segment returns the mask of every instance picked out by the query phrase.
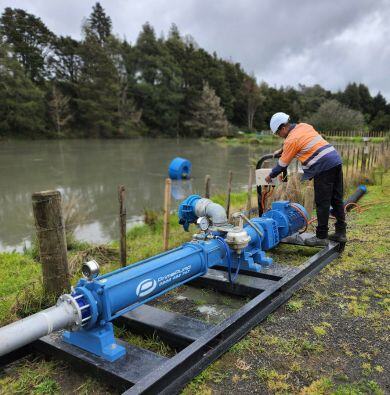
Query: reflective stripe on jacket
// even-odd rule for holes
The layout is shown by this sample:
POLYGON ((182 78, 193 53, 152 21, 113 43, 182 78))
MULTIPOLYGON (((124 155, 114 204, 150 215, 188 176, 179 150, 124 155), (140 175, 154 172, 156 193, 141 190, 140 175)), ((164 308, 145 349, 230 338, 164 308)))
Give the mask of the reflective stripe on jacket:
POLYGON ((284 142, 282 155, 278 161, 278 165, 273 168, 271 174, 271 178, 275 177, 284 170, 295 156, 301 162, 304 173, 304 179, 310 179, 321 172, 325 171, 342 163, 341 159, 335 148, 324 139, 311 125, 304 123, 299 123, 290 132, 284 142))

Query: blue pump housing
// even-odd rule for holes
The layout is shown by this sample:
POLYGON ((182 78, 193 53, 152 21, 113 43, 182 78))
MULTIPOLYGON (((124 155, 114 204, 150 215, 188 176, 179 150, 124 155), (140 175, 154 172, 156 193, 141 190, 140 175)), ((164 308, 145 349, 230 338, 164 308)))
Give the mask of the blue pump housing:
MULTIPOLYGON (((307 214, 304 208, 299 205, 300 212, 287 200, 272 203, 272 208, 261 217, 252 219, 251 224, 245 224, 244 228, 250 238, 248 245, 239 253, 230 249, 224 238, 223 232, 218 236, 209 235, 203 239, 196 239, 179 247, 131 265, 97 277, 91 280, 80 279, 72 294, 82 310, 83 328, 75 332, 65 332, 63 336, 64 341, 95 354, 109 361, 114 361, 124 356, 126 350, 115 341, 112 322, 116 318, 162 295, 172 289, 203 275, 213 266, 223 266, 229 269, 237 272, 241 269, 259 271, 263 265, 269 265, 273 260, 264 253, 278 244, 281 239, 296 232, 306 224, 301 213, 307 214)), ((197 195, 191 195, 179 206, 179 218, 184 227, 197 220, 195 209, 196 203, 201 197, 197 195)))
POLYGON ((271 210, 266 212, 261 216, 264 218, 270 218, 275 220, 277 224, 279 235, 281 239, 297 232, 305 226, 306 222, 310 217, 305 208, 301 205, 297 203, 290 203, 290 201, 278 201, 272 203, 271 210), (305 215, 306 219, 302 216, 299 211, 300 211, 305 215))

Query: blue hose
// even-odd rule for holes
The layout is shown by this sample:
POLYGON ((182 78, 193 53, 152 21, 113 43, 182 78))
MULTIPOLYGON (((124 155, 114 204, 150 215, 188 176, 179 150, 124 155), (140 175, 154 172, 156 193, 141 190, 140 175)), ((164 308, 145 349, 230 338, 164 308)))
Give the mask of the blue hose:
POLYGON ((235 282, 239 272, 241 263, 240 257, 238 257, 238 263, 236 271, 233 278, 232 277, 232 261, 231 256, 230 249, 226 242, 223 238, 219 236, 215 236, 216 240, 218 240, 223 246, 225 250, 227 259, 228 269, 228 275, 229 281, 232 285, 235 282))
POLYGON ((241 255, 238 255, 237 260, 238 262, 236 271, 234 276, 232 280, 232 282, 233 284, 236 280, 239 273, 241 262, 241 255))

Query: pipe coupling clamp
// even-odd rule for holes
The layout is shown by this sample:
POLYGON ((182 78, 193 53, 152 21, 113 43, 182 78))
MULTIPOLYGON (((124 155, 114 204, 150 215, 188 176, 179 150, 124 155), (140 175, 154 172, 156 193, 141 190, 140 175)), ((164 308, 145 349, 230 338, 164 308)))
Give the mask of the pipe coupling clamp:
POLYGON ((57 307, 64 306, 65 304, 66 309, 71 311, 72 316, 73 318, 69 329, 72 331, 75 331, 81 328, 83 322, 82 321, 82 312, 79 305, 75 299, 74 297, 69 294, 62 294, 58 299, 56 305, 57 307))

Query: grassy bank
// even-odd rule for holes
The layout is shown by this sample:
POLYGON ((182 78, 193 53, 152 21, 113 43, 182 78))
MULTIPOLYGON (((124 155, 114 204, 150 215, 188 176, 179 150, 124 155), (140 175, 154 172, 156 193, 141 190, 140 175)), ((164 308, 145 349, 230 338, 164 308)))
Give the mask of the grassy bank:
POLYGON ((280 139, 276 136, 272 135, 262 135, 254 133, 246 133, 248 134, 237 135, 234 137, 229 138, 227 137, 223 137, 217 138, 217 142, 232 145, 246 144, 255 145, 274 145, 280 143, 280 139))
MULTIPOLYGON (((342 257, 328 266, 287 303, 251 332, 239 343, 186 387, 184 394, 241 393, 358 394, 372 393, 377 394, 385 393, 390 385, 388 376, 389 362, 385 351, 387 347, 390 309, 389 270, 389 242, 388 238, 390 214, 390 174, 385 174, 382 186, 371 186, 361 202, 364 211, 359 214, 355 210, 349 217, 349 242, 342 257)), ((0 374, 0 394, 24 393, 45 394, 95 394, 112 393, 111 389, 80 374, 66 364, 40 359, 26 358, 0 374)), ((41 269, 33 254, 2 253, 0 257, 0 317, 1 325, 39 309, 49 302, 44 300, 41 289, 41 269)), ((128 234, 128 249, 129 263, 154 255, 162 250, 162 218, 148 212, 146 225, 134 227, 128 234)), ((73 285, 80 276, 79 269, 82 261, 86 256, 101 257, 103 273, 118 268, 118 251, 116 243, 98 248, 75 243, 69 257, 72 267, 73 285)), ((274 259, 290 264, 298 264, 307 258, 303 248, 291 249, 287 246, 280 246, 273 251, 274 259)), ((134 344, 147 347, 163 355, 173 353, 155 338, 146 339, 119 331, 118 335, 134 344)), ((171 218, 170 248, 179 245, 190 238, 192 233, 184 233, 174 214, 171 218)), ((245 206, 246 194, 235 194, 232 198, 232 205, 238 208, 245 206)), ((215 196, 212 200, 224 204, 224 196, 215 196)))
MULTIPOLYGON (((225 137, 217 138, 217 143, 218 142, 230 145, 238 145, 242 144, 259 145, 275 145, 281 143, 281 139, 276 136, 272 135, 263 135, 256 133, 246 133, 241 135, 237 135, 234 137, 225 137)), ((324 138, 331 142, 340 142, 361 143, 365 141, 363 136, 327 136, 326 133, 322 133, 324 138)), ((387 141, 390 137, 370 137, 368 142, 375 143, 382 143, 387 141)))
MULTIPOLYGON (((330 141, 338 142, 338 141, 354 143, 361 143, 365 141, 364 137, 358 136, 327 136, 326 133, 322 136, 326 139, 330 141)), ((390 139, 387 137, 370 137, 368 141, 372 143, 382 143, 390 139)))

